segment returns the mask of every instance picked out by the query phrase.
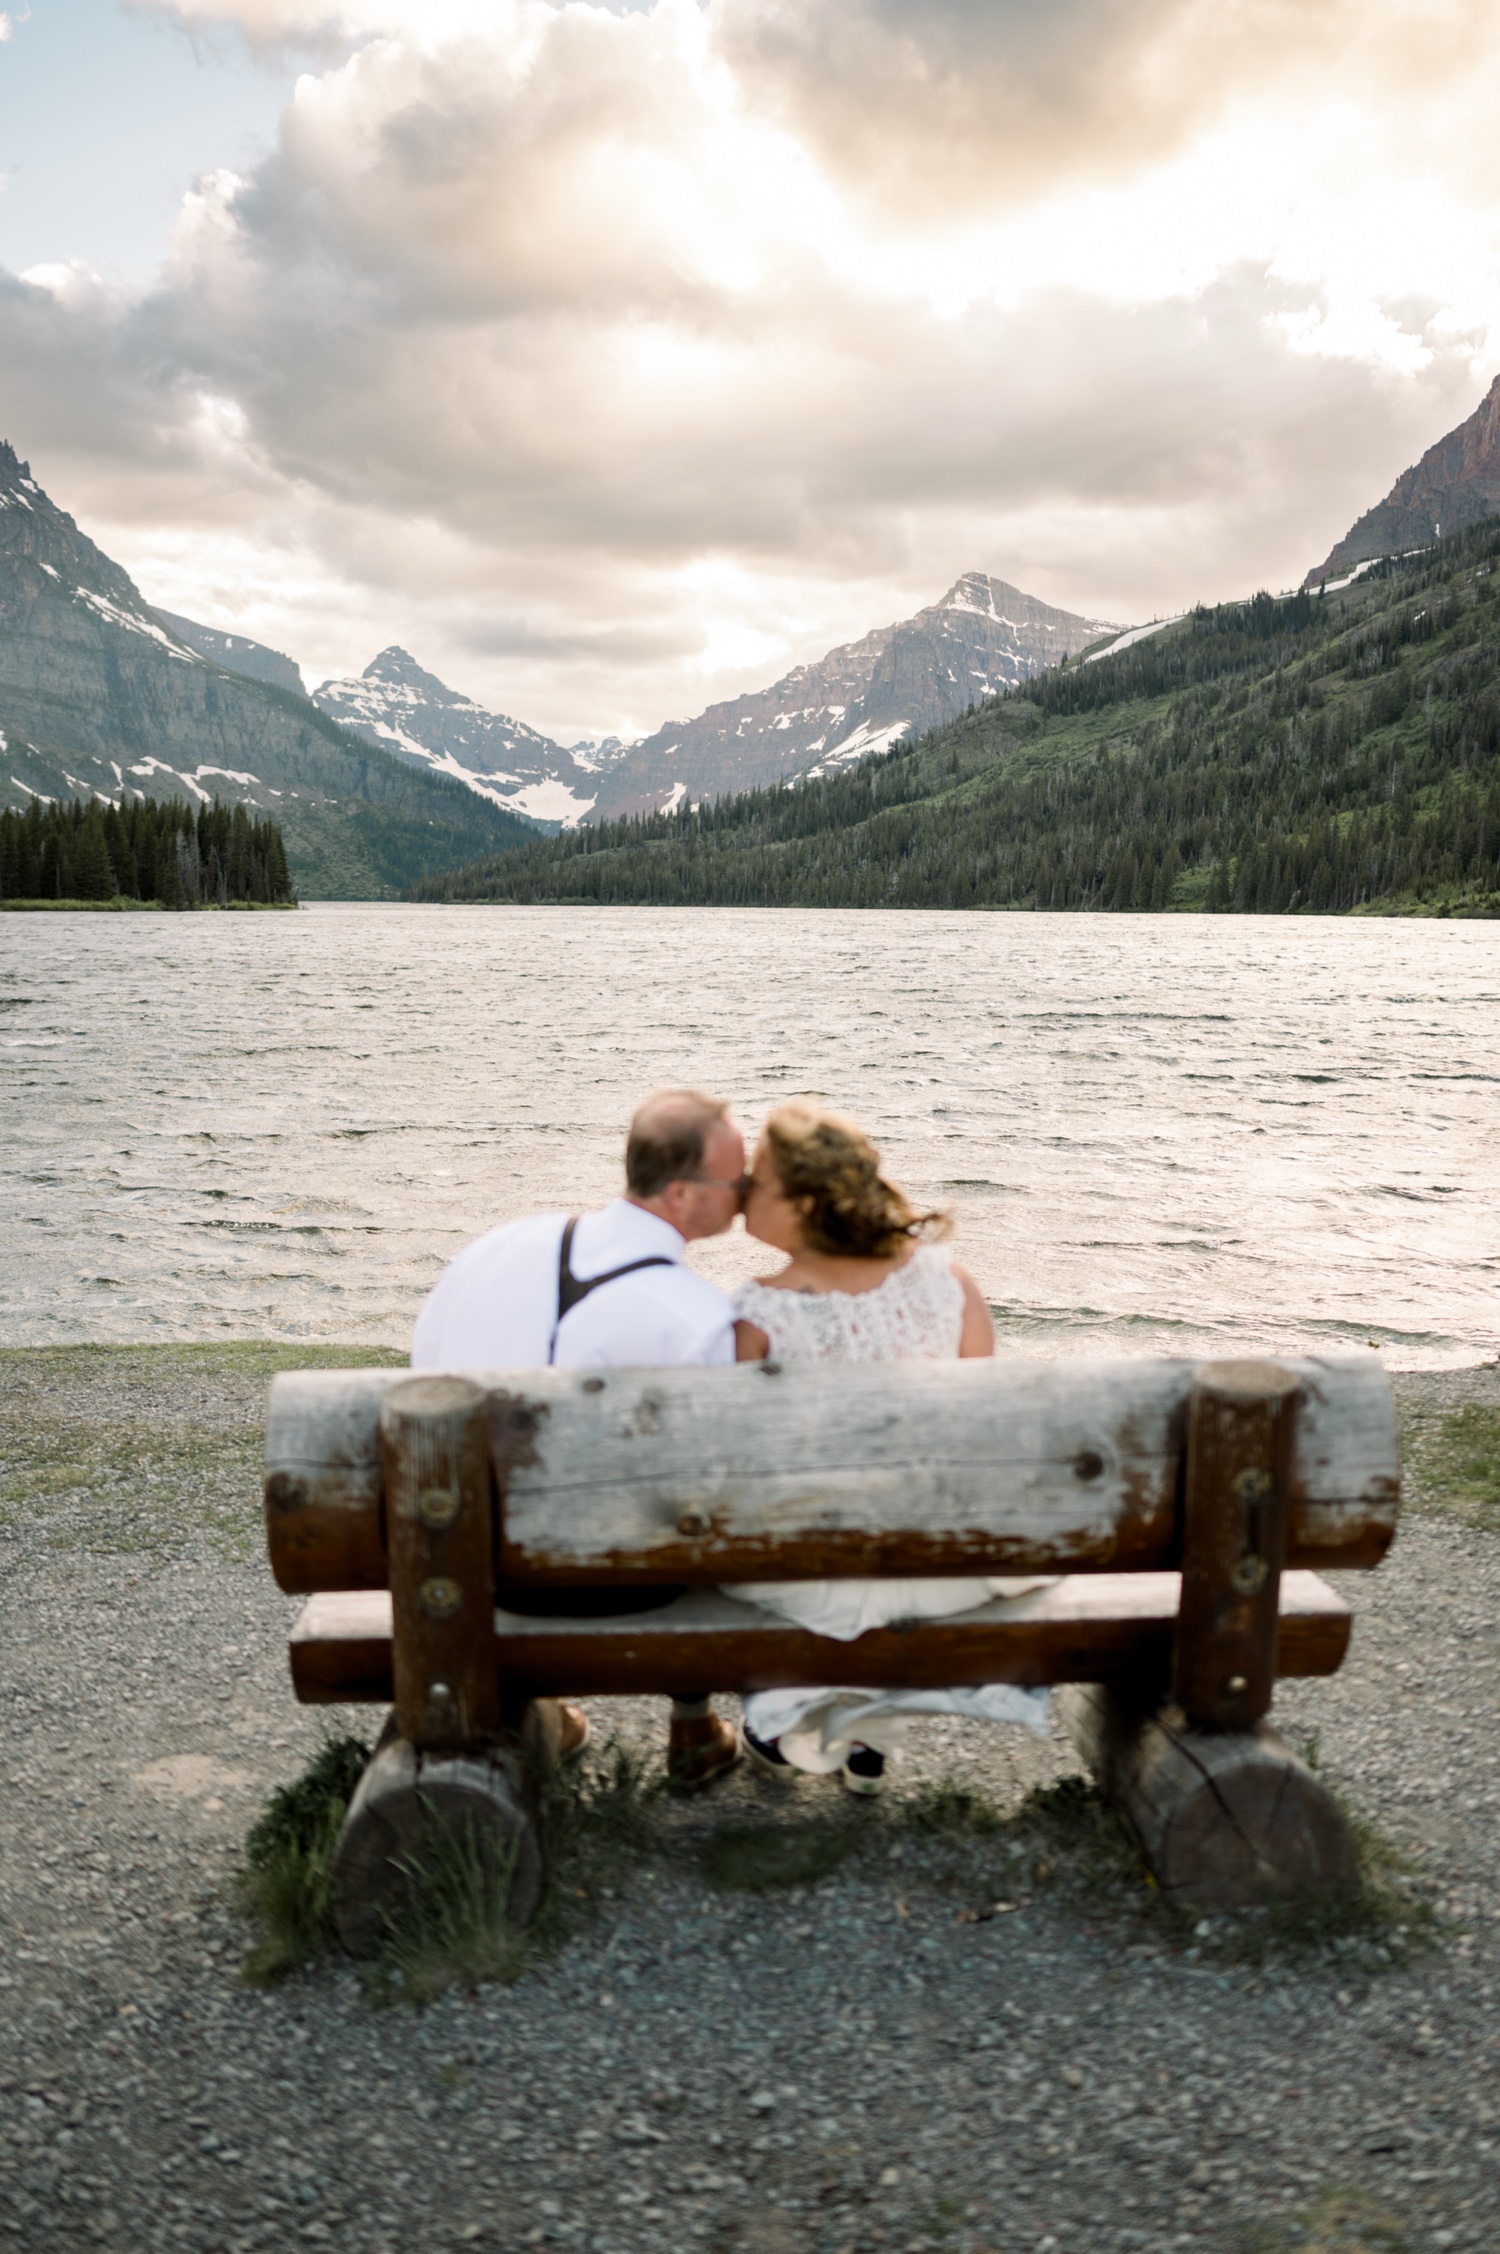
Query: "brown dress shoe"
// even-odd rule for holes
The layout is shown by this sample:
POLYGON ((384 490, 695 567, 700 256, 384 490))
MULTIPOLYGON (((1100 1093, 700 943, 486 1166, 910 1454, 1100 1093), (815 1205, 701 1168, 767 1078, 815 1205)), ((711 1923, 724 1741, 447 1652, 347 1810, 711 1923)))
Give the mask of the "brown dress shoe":
POLYGON ((576 1705, 560 1701, 559 1708, 560 1727, 559 1754, 560 1760, 570 1760, 580 1755, 589 1742, 591 1731, 587 1715, 576 1705))
POLYGON ((673 1715, 670 1728, 668 1754, 668 1784, 673 1791, 686 1792, 703 1789, 738 1764, 742 1751, 738 1728, 710 1712, 702 1716, 684 1717, 673 1715))

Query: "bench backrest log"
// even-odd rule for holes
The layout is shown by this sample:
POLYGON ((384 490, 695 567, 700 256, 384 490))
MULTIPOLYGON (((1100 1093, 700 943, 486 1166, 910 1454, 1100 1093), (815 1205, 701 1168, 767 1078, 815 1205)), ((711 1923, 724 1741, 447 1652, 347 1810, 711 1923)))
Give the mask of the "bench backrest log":
MULTIPOLYGON (((1194 1364, 1144 1358, 780 1368, 772 1363, 717 1370, 465 1372, 484 1394, 497 1580, 520 1588, 895 1575, 1158 1571, 1182 1565, 1184 1480, 1194 1364)), ((270 1558, 280 1587, 293 1593, 386 1588, 390 1578, 381 1406, 408 1372, 360 1371, 283 1374, 271 1386, 265 1488, 270 1558)), ((1395 1533, 1400 1476, 1391 1386, 1371 1358, 1290 1359, 1280 1366, 1294 1382, 1278 1486, 1284 1490, 1285 1564, 1322 1568, 1374 1566, 1395 1533)))

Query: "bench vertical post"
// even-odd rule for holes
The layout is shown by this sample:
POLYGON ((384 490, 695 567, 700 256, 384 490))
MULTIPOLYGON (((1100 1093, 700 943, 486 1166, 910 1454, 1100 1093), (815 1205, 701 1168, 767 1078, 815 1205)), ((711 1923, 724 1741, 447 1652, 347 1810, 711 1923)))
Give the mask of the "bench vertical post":
POLYGON ((355 1791, 336 1848, 332 1872, 335 1915, 344 1944, 357 1953, 377 1949, 412 1905, 424 1863, 455 1840, 505 1876, 508 1913, 519 1924, 531 1918, 539 1898, 542 1873, 528 1754, 502 1723, 494 1628, 495 1560, 485 1393, 466 1378, 433 1375, 403 1380, 387 1393, 379 1415, 392 1607, 393 1722, 355 1791))
POLYGON ((1270 1361, 1245 1360, 1202 1364, 1195 1372, 1188 1410, 1181 1594, 1174 1650, 1173 1696, 1191 1725, 1227 1730, 1250 1730, 1271 1708, 1276 1677, 1280 1578, 1285 1558, 1291 1442, 1299 1380, 1294 1372, 1270 1361))
POLYGON ((1125 1682, 1069 1690, 1061 1702, 1076 1742, 1095 1778, 1128 1818, 1165 1896, 1201 1908, 1240 1908, 1292 1895, 1347 1891, 1358 1879, 1356 1845, 1339 1805, 1267 1721, 1276 1679, 1280 1579, 1285 1556, 1294 1418, 1300 1382, 1294 1372, 1270 1361, 1204 1363, 1196 1370, 1188 1404, 1181 1590, 1174 1643, 1172 1701, 1160 1708, 1150 1686, 1125 1682))
POLYGON ((494 1556, 485 1398, 482 1388, 460 1377, 418 1376, 393 1387, 382 1405, 380 1420, 392 1604, 395 1712, 400 1735, 417 1750, 478 1747, 496 1736, 501 1720, 494 1642, 494 1556))

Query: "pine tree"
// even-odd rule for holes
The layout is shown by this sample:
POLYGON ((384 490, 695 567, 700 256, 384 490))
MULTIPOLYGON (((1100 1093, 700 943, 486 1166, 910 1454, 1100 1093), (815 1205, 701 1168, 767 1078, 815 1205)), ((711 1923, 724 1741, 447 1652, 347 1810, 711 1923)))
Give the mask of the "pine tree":
POLYGON ((97 803, 92 802, 81 823, 71 858, 71 897, 96 902, 115 897, 116 886, 105 838, 104 826, 97 803))
POLYGON ((138 874, 128 828, 118 808, 110 806, 104 817, 105 839, 118 893, 127 898, 138 898, 138 874))
POLYGON ((174 826, 161 828, 155 843, 153 882, 153 897, 166 908, 173 909, 187 905, 178 852, 178 834, 174 826))

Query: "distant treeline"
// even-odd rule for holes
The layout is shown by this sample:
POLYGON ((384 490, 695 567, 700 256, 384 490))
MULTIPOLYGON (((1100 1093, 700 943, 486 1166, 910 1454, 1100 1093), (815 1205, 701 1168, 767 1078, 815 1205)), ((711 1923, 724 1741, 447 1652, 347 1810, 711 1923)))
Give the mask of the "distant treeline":
POLYGON ((698 808, 598 824, 426 881, 418 897, 458 901, 1223 911, 1328 913, 1388 904, 1432 912, 1500 915, 1500 527, 1492 521, 1368 573, 1342 593, 1255 598, 1199 611, 1112 656, 1050 670, 913 743, 808 784, 756 790, 698 808))
POLYGON ((0 898, 105 902, 115 899, 156 903, 173 909, 238 904, 295 905, 281 831, 272 819, 252 819, 241 803, 230 809, 217 801, 194 810, 174 800, 141 800, 120 807, 93 799, 46 803, 34 796, 25 811, 0 813, 0 898))

